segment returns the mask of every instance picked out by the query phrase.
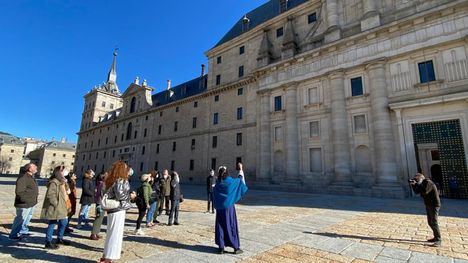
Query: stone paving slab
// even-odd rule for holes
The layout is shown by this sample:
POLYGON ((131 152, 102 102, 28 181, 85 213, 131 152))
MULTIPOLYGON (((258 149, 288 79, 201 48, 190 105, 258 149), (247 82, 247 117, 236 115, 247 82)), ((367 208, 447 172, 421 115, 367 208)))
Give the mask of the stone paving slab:
POLYGON ((372 245, 359 243, 355 243, 348 247, 343 251, 340 254, 366 260, 373 261, 380 253, 383 249, 383 247, 376 246, 372 245))
POLYGON ((384 247, 382 251, 379 256, 383 257, 387 257, 393 259, 404 261, 406 262, 410 257, 411 255, 411 251, 400 249, 388 247, 384 247))

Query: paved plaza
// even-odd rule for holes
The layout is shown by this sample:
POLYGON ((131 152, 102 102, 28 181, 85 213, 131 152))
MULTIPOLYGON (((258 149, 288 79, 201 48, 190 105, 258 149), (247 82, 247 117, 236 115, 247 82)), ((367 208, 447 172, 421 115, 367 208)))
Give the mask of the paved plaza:
MULTIPOLYGON (((218 255, 214 240, 214 214, 204 214, 206 208, 204 187, 183 185, 182 188, 186 201, 181 204, 180 226, 166 226, 167 216, 159 217, 162 224, 150 229, 144 229, 146 236, 125 235, 122 262, 259 262, 451 262, 468 262, 468 201, 442 199, 443 205, 441 210, 440 225, 444 241, 441 247, 434 248, 424 241, 432 237, 426 219, 423 203, 419 198, 397 200, 342 196, 289 193, 250 190, 244 200, 237 207, 242 248, 245 253, 238 255, 230 254, 218 255)), ((104 240, 92 241, 88 239, 91 230, 77 230, 66 238, 73 242, 70 247, 62 246, 58 250, 48 251, 43 249, 46 224, 38 220, 45 191, 45 181, 40 181, 40 201, 31 224, 34 236, 23 242, 12 242, 7 239, 15 211, 13 206, 15 177, 0 177, 0 245, 1 249, 0 262, 17 262, 21 261, 44 262, 95 262, 101 257, 104 240)), ((138 210, 134 209, 127 214, 126 229, 134 230, 138 210)))

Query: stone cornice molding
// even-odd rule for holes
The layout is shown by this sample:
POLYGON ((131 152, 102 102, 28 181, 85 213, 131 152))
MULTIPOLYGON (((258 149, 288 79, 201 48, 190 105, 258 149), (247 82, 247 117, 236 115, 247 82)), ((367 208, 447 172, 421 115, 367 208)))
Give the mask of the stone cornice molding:
POLYGON ((370 62, 365 63, 365 69, 367 70, 371 70, 378 67, 384 67, 388 61, 388 58, 384 57, 373 60, 369 61, 370 62))
POLYGON ((334 71, 333 71, 329 73, 329 79, 344 78, 345 70, 343 69, 339 69, 334 71))
POLYGON ((440 103, 455 101, 460 101, 466 100, 464 101, 468 102, 468 92, 460 92, 462 93, 451 94, 433 97, 428 98, 418 99, 408 101, 392 103, 389 104, 389 108, 392 110, 409 108, 423 106, 440 103))

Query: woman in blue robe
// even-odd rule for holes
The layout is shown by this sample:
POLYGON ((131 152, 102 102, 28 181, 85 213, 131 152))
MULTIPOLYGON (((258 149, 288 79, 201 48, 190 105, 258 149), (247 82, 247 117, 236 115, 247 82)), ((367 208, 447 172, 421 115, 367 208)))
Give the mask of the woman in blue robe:
POLYGON ((214 190, 214 205, 216 210, 215 237, 215 241, 219 248, 219 253, 223 255, 225 246, 234 248, 234 254, 239 254, 243 252, 240 248, 240 243, 237 218, 236 214, 235 205, 244 195, 248 189, 245 183, 244 175, 241 162, 238 166, 239 173, 236 179, 228 175, 227 168, 224 166, 219 167, 218 172, 218 178, 214 190))

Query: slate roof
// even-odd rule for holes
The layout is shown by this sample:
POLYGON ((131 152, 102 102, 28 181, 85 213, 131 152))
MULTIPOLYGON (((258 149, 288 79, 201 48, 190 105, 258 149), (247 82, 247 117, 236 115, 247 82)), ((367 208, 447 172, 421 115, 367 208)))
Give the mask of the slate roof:
POLYGON ((11 134, 5 132, 1 132, 0 130, 0 143, 13 144, 24 144, 23 140, 20 138, 11 134))
POLYGON ((71 150, 75 151, 76 149, 76 145, 72 143, 65 143, 58 141, 52 141, 47 143, 42 147, 47 148, 55 148, 60 149, 71 150))
MULTIPOLYGON (((248 30, 243 32, 243 15, 236 23, 224 36, 215 46, 216 47, 235 38, 265 22, 279 15, 280 15, 280 0, 271 0, 246 14, 247 18, 250 20, 248 30)), ((288 0, 288 10, 296 7, 308 1, 309 0, 288 0)))
POLYGON ((207 90, 207 81, 208 79, 207 75, 205 75, 191 80, 176 86, 172 87, 171 89, 174 93, 170 98, 168 89, 166 90, 152 95, 153 107, 161 106, 179 100, 199 94, 207 90))

